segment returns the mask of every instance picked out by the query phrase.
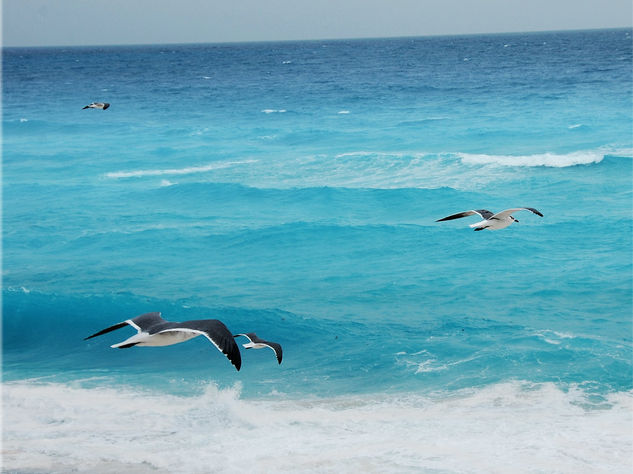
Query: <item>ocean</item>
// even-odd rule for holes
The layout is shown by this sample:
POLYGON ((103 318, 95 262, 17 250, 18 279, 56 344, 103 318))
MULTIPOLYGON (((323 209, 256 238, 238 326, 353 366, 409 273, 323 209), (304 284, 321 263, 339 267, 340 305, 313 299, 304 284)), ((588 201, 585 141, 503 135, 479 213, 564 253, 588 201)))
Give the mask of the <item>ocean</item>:
POLYGON ((2 267, 3 473, 119 472, 212 473, 252 472, 627 473, 633 468, 633 115, 632 30, 620 29, 544 33, 259 43, 3 49, 3 263, 2 267), (168 347, 109 348, 136 332, 130 326, 86 341, 85 336, 152 310, 171 321, 218 318, 234 333, 253 332, 284 347, 280 366, 270 350, 243 350, 240 372, 204 337, 168 347), (439 223, 439 218, 470 209, 500 210, 532 206, 544 215, 515 211, 517 222, 504 230, 473 232, 478 215, 439 223), (111 103, 107 110, 82 109, 94 100, 111 103))

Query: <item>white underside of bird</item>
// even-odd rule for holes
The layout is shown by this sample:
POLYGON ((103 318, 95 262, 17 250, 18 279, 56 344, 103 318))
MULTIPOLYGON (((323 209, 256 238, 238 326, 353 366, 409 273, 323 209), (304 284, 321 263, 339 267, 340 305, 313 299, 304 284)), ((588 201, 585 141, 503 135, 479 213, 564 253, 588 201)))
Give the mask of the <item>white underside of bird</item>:
POLYGON ((125 345, 134 344, 140 346, 149 346, 158 347, 171 345, 181 343, 204 334, 203 332, 192 330, 186 330, 182 329, 174 330, 169 329, 155 334, 150 334, 146 332, 140 332, 121 342, 110 346, 113 348, 118 348, 125 345))
POLYGON ((436 221, 437 222, 451 220, 465 217, 476 214, 480 216, 483 220, 479 222, 468 225, 476 231, 487 229, 492 230, 498 230, 503 229, 515 222, 520 222, 510 214, 520 211, 529 211, 539 216, 544 216, 541 212, 533 208, 525 207, 520 208, 513 208, 502 211, 495 214, 485 209, 465 211, 445 217, 436 221))

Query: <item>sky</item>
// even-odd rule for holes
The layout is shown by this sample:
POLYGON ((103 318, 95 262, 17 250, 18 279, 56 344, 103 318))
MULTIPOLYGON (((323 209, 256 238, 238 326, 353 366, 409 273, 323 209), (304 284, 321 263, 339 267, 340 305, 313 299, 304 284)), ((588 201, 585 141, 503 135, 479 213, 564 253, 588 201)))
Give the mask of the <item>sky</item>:
POLYGON ((629 0, 2 0, 2 46, 45 46, 231 42, 444 35, 631 27, 633 23, 633 2, 629 0))

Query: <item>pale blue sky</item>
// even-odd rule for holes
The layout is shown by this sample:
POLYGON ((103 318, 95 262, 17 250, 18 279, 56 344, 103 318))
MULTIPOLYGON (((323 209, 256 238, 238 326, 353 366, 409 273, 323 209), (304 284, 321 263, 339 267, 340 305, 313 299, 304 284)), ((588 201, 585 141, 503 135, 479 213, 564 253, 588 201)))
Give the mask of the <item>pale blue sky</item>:
POLYGON ((628 27, 633 24, 633 7, 630 0, 112 0, 2 0, 3 46, 32 46, 220 42, 285 40, 435 35, 628 27))

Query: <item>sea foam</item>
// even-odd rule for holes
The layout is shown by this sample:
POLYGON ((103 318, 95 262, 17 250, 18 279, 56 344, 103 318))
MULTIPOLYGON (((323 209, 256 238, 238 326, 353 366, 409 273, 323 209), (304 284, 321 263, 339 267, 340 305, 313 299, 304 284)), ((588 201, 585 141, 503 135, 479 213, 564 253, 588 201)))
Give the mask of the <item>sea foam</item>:
POLYGON ((119 388, 92 388, 25 381, 5 384, 4 467, 9 470, 60 472, 114 468, 135 472, 237 472, 247 465, 252 472, 336 472, 380 471, 415 472, 438 469, 442 472, 561 472, 630 473, 633 396, 631 392, 613 393, 596 405, 578 386, 565 391, 550 383, 538 384, 511 382, 434 396, 410 394, 291 399, 278 394, 257 401, 240 398, 240 386, 222 390, 210 384, 199 396, 183 397, 119 388))
POLYGON ((567 154, 545 153, 529 155, 499 155, 459 153, 457 154, 465 164, 470 164, 483 165, 492 164, 506 166, 526 166, 565 167, 598 163, 602 161, 604 157, 604 152, 591 150, 589 151, 580 151, 567 154))
POLYGON ((104 175, 107 178, 119 179, 124 178, 132 178, 152 176, 173 175, 183 175, 204 173, 236 165, 252 163, 255 160, 246 160, 244 161, 240 161, 218 162, 200 166, 192 166, 180 168, 160 169, 151 169, 127 171, 123 171, 109 172, 104 175))

